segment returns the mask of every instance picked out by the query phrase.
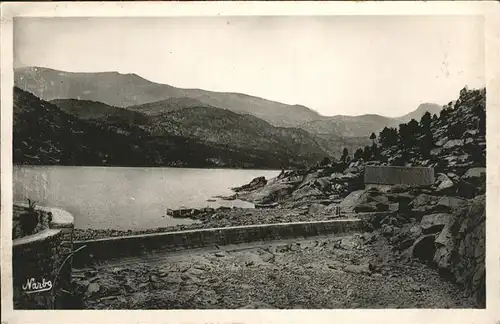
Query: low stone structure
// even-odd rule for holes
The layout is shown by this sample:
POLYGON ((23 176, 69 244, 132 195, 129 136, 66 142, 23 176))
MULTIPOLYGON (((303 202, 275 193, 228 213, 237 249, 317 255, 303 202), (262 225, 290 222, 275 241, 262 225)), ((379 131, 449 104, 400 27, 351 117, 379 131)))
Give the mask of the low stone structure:
POLYGON ((88 266, 98 262, 116 258, 134 256, 154 252, 167 252, 220 245, 247 243, 259 241, 264 241, 341 233, 363 232, 366 222, 360 219, 345 219, 339 220, 281 223, 201 229, 119 237, 82 241, 75 241, 75 249, 85 245, 85 250, 75 256, 74 267, 88 266))
MULTIPOLYGON (((52 218, 49 227, 34 234, 13 240, 13 298, 14 309, 47 309, 58 308, 55 303, 56 297, 61 292, 61 288, 65 287, 71 282, 71 259, 65 260, 73 250, 73 240, 74 220, 72 215, 61 209, 42 207, 35 208, 43 213, 52 213, 52 218)), ((26 207, 22 204, 16 204, 21 207, 26 207)))
POLYGON ((434 169, 427 167, 411 167, 389 166, 371 166, 367 165, 365 168, 364 179, 366 189, 372 188, 376 188, 384 191, 394 185, 420 186, 431 185, 434 183, 434 169))

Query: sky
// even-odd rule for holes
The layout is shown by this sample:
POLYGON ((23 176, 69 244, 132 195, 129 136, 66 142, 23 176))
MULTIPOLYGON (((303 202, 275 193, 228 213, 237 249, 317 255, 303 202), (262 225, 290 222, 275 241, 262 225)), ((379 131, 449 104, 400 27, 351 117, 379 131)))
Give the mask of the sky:
POLYGON ((74 72, 92 72, 113 71, 137 74, 149 80, 183 88, 197 88, 214 91, 239 92, 285 103, 304 105, 325 116, 344 115, 379 114, 394 117, 403 115, 416 109, 419 104, 425 102, 444 104, 457 98, 459 90, 467 85, 471 88, 483 87, 485 82, 484 20, 479 16, 274 16, 246 17, 97 18, 16 18, 14 24, 14 66, 40 66, 74 72))

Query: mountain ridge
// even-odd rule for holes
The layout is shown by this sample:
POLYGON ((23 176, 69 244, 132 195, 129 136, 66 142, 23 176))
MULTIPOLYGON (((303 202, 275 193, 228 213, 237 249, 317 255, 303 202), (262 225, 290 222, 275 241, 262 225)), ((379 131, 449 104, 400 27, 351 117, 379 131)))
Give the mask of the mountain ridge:
MULTIPOLYGON (((231 110, 237 113, 250 114, 260 118, 278 127, 299 127, 313 133, 322 134, 316 128, 325 128, 325 124, 332 123, 331 127, 339 127, 339 123, 348 123, 348 125, 340 125, 341 130, 330 131, 329 134, 347 137, 369 136, 370 132, 377 132, 384 127, 407 121, 405 116, 419 119, 424 112, 418 110, 396 118, 373 114, 368 114, 357 116, 338 115, 334 116, 325 116, 303 105, 297 104, 291 105, 238 92, 220 92, 191 88, 178 88, 148 80, 134 73, 121 73, 113 71, 101 72, 69 72, 43 67, 24 67, 15 69, 15 85, 26 91, 31 92, 39 98, 49 101, 56 99, 77 99, 97 101, 113 106, 133 110, 137 110, 140 106, 149 105, 174 98, 189 98, 214 107, 231 110), (388 122, 367 121, 371 119, 383 119, 388 122), (364 130, 352 124, 364 124, 364 130)), ((157 108, 157 113, 162 109, 157 108)))

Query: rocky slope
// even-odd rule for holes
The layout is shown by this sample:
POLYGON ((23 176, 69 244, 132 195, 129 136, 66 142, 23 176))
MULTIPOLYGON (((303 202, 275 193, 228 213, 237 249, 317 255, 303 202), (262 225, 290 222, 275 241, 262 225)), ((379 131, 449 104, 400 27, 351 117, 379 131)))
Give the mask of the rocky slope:
POLYGON ((269 203, 278 202, 281 208, 302 208, 312 213, 322 213, 333 214, 336 206, 340 206, 343 212, 355 216, 361 212, 385 212, 371 219, 374 240, 387 239, 393 250, 410 258, 417 258, 438 269, 443 276, 457 283, 467 293, 474 296, 478 307, 485 307, 485 195, 486 189, 485 90, 472 90, 462 89, 458 100, 441 112, 439 118, 422 119, 420 125, 415 121, 410 121, 394 133, 385 132, 381 142, 365 160, 358 158, 349 163, 335 163, 301 171, 282 172, 277 178, 264 181, 254 181, 253 185, 235 189, 235 197, 257 203, 269 203), (386 192, 375 189, 364 190, 363 175, 365 165, 390 165, 427 166, 435 168, 435 183, 427 186, 414 187, 395 185, 386 192), (387 139, 391 134, 396 134, 393 140, 387 139))

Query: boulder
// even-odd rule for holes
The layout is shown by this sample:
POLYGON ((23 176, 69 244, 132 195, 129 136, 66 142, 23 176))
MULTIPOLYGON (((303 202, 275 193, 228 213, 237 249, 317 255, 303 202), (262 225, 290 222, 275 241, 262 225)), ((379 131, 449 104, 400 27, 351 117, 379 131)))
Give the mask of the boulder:
POLYGON ((326 206, 317 203, 314 203, 309 207, 309 211, 308 209, 309 214, 320 214, 326 212, 326 206))
POLYGON ((478 180, 482 178, 484 176, 486 176, 486 168, 482 167, 475 167, 477 168, 472 168, 467 171, 462 177, 462 179, 471 180, 478 180))
POLYGON ((365 201, 368 202, 373 202, 387 204, 389 203, 389 197, 388 199, 387 195, 383 195, 378 192, 367 192, 366 198, 365 201))
POLYGON ((255 178, 251 181, 251 182, 245 185, 238 187, 232 188, 232 190, 236 192, 245 191, 255 190, 264 186, 267 184, 267 181, 265 177, 263 176, 255 178))
POLYGON ((318 189, 311 186, 306 186, 296 190, 292 193, 291 198, 294 201, 305 200, 303 199, 310 198, 319 198, 324 196, 323 192, 318 189))
POLYGON ((452 172, 448 172, 446 175, 454 182, 458 181, 459 180, 459 176, 456 174, 452 172))
POLYGON ((438 233, 448 224, 452 221, 453 215, 445 213, 438 213, 434 214, 426 215, 422 218, 420 225, 424 234, 438 233))
POLYGON ((357 213, 364 212, 375 212, 378 210, 376 204, 372 203, 360 203, 354 207, 354 211, 357 213))
POLYGON ((329 177, 324 177, 317 179, 314 183, 316 187, 323 192, 328 191, 330 191, 332 187, 331 181, 329 177))
POLYGON ((413 208, 417 208, 426 206, 430 205, 434 205, 437 201, 438 197, 433 196, 426 194, 420 194, 414 198, 410 203, 410 207, 413 208))
POLYGON ((452 256, 455 244, 451 230, 451 224, 447 224, 442 230, 438 236, 435 242, 436 250, 433 260, 439 269, 449 272, 451 271, 452 260, 452 256))
POLYGON ((428 214, 433 212, 434 207, 438 200, 438 197, 429 195, 427 194, 420 194, 411 201, 408 206, 410 208, 411 212, 417 215, 421 215, 428 214))
POLYGON ((86 296, 94 296, 99 293, 99 292, 101 289, 100 285, 97 283, 90 283, 87 288, 86 296))
POLYGON ((391 225, 385 224, 383 225, 382 226, 381 231, 383 236, 389 237, 393 235, 395 230, 395 227, 391 225))
POLYGON ((465 200, 456 197, 444 196, 440 198, 439 199, 434 208, 434 210, 445 212, 450 212, 462 206, 465 202, 465 200))
POLYGON ((331 180, 335 181, 339 180, 342 176, 344 174, 340 173, 333 173, 329 176, 331 180))
POLYGON ((350 193, 344 198, 340 204, 339 204, 342 209, 343 210, 348 212, 353 211, 354 207, 360 202, 361 198, 365 192, 364 190, 357 190, 359 191, 354 191, 350 193))
POLYGON ((432 148, 430 152, 431 156, 435 156, 435 157, 440 155, 442 151, 442 149, 440 148, 434 148, 433 150, 432 148))
POLYGON ((450 149, 456 147, 462 146, 464 143, 464 141, 460 139, 454 139, 452 140, 448 140, 443 146, 443 148, 448 149, 450 149))
POLYGON ((263 204, 275 202, 279 200, 284 199, 289 197, 294 188, 294 185, 286 183, 277 182, 269 184, 256 190, 249 192, 239 193, 238 196, 239 199, 256 203, 263 204))
POLYGON ((349 174, 349 173, 353 174, 357 174, 361 171, 360 170, 357 166, 353 166, 348 168, 344 171, 344 173, 349 174))
POLYGON ((478 134, 478 130, 476 129, 470 129, 466 131, 465 131, 462 137, 463 138, 473 138, 478 134))
POLYGON ((454 184, 452 180, 446 175, 442 173, 438 173, 437 176, 436 185, 437 183, 437 190, 438 192, 453 188, 454 184))
POLYGON ((440 147, 444 145, 448 140, 448 139, 449 138, 446 137, 442 138, 439 140, 435 142, 435 145, 440 147))
POLYGON ((342 175, 341 180, 346 181, 348 181, 359 177, 359 175, 355 173, 347 173, 342 175))

